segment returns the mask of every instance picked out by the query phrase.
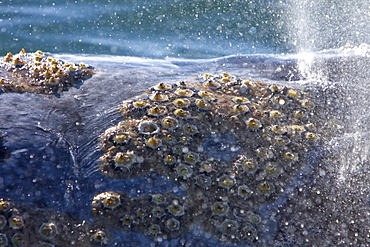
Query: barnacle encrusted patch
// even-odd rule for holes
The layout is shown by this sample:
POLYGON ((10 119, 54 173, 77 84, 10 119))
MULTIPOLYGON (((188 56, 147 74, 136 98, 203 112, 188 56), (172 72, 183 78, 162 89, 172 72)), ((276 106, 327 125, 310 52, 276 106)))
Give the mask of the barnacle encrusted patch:
POLYGON ((20 205, 11 200, 0 198, 0 246, 35 246, 39 247, 66 246, 77 246, 81 247, 96 246, 100 246, 103 244, 108 244, 111 239, 107 230, 104 226, 93 223, 87 223, 82 220, 76 220, 66 214, 57 212, 43 208, 40 208, 29 205, 20 205))
POLYGON ((100 168, 101 172, 110 178, 128 179, 155 173, 165 176, 186 190, 187 196, 177 198, 170 194, 158 194, 134 198, 118 192, 121 204, 114 208, 105 205, 101 194, 93 201, 93 211, 97 218, 103 222, 108 222, 120 229, 138 229, 150 236, 158 236, 164 234, 168 237, 175 236, 189 228, 192 224, 200 222, 204 229, 224 243, 250 243, 258 241, 261 232, 268 219, 264 219, 259 213, 261 206, 275 201, 284 191, 291 179, 305 164, 305 156, 320 140, 314 113, 315 104, 306 92, 290 87, 253 80, 242 80, 227 73, 220 75, 205 74, 195 83, 189 84, 182 82, 171 84, 162 83, 149 89, 147 93, 135 99, 123 103, 119 108, 123 118, 119 124, 108 129, 100 136, 102 150, 106 153, 101 157, 100 168))
POLYGON ((90 78, 93 74, 93 67, 82 63, 77 64, 69 63, 54 58, 49 54, 41 51, 37 51, 34 53, 28 53, 23 49, 17 54, 8 53, 0 64, 0 91, 5 92, 31 92, 47 94, 52 94, 61 92, 82 81, 90 78))

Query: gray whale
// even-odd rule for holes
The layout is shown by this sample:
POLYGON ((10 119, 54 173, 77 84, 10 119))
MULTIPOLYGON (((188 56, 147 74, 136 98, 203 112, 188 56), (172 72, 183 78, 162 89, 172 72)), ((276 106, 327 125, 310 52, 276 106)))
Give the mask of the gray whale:
MULTIPOLYGON (((77 218, 91 220, 90 205, 93 196, 104 191, 117 190, 133 195, 139 190, 143 193, 166 191, 173 187, 173 183, 154 174, 141 178, 127 180, 107 179, 97 171, 96 163, 102 152, 97 148, 97 138, 106 129, 120 121, 116 107, 123 101, 138 95, 148 88, 160 82, 192 81, 198 74, 227 72, 246 78, 250 77, 294 86, 309 91, 320 103, 316 111, 329 131, 321 146, 309 155, 306 164, 287 187, 282 198, 264 208, 264 216, 271 217, 271 227, 259 242, 261 246, 272 244, 298 246, 368 245, 370 241, 368 220, 370 182, 368 172, 369 156, 368 130, 369 106, 368 96, 369 60, 369 49, 365 44, 312 54, 290 55, 240 55, 204 60, 179 60, 171 59, 159 60, 128 57, 81 55, 55 55, 55 57, 72 62, 82 61, 96 68, 95 75, 77 87, 73 87, 57 96, 28 93, 0 93, 0 130, 4 137, 4 145, 10 150, 10 157, 1 163, 0 184, 0 197, 11 198, 18 203, 26 203, 42 208, 50 208, 68 213, 77 218)), ((115 233, 115 247, 133 242, 127 238, 130 234, 122 235, 115 233)), ((183 241, 190 244, 199 242, 196 230, 186 234, 183 241)), ((137 244, 149 243, 153 241, 138 234, 134 238, 137 244)), ((180 243, 178 239, 154 244, 174 246, 180 243)), ((211 240, 203 246, 215 245, 211 240)))

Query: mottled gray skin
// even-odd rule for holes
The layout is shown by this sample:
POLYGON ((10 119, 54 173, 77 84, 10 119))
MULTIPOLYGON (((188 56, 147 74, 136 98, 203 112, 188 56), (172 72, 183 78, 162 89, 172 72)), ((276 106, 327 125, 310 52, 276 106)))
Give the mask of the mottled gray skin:
MULTIPOLYGON (((31 93, 0 93, 0 131, 4 136, 4 144, 11 152, 10 158, 1 163, 0 184, 0 197, 11 198, 17 202, 30 203, 36 207, 46 207, 68 212, 82 219, 90 219, 90 205, 92 197, 104 191, 122 191, 135 196, 138 190, 143 193, 167 191, 174 186, 171 182, 154 174, 144 178, 128 180, 116 180, 103 177, 97 169, 97 161, 101 153, 97 147, 99 134, 121 120, 116 107, 123 101, 140 94, 147 88, 160 82, 176 82, 180 80, 190 80, 199 74, 228 72, 245 78, 249 77, 295 85, 310 92, 318 101, 316 114, 324 126, 323 145, 308 156, 307 164, 288 186, 280 199, 270 205, 266 205, 260 213, 265 217, 270 217, 271 226, 258 242, 260 246, 282 245, 301 246, 346 246, 353 244, 358 246, 370 244, 368 212, 369 212, 370 177, 368 172, 369 158, 368 124, 370 108, 368 82, 370 67, 367 47, 359 46, 315 54, 310 66, 301 71, 301 56, 245 55, 206 60, 154 60, 125 57, 60 55, 56 57, 71 62, 83 62, 95 67, 96 74, 82 84, 58 95, 39 95, 31 93)), ((117 246, 127 243, 147 244, 152 241, 140 235, 124 234, 117 233, 115 239, 117 246)), ((201 243, 197 227, 184 238, 184 243, 208 246, 220 244, 212 241, 201 243)), ((178 239, 155 244, 175 246, 182 240, 178 239)), ((180 190, 177 194, 185 194, 180 190)))

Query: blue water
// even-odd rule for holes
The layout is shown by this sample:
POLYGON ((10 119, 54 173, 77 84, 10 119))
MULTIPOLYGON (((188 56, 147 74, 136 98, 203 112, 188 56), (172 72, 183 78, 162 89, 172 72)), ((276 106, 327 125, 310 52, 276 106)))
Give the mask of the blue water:
POLYGON ((190 57, 194 58, 222 56, 235 53, 276 52, 280 53, 289 50, 278 33, 284 33, 285 26, 278 27, 281 17, 282 5, 273 1, 263 1, 259 4, 252 4, 245 1, 119 1, 39 1, 30 0, 26 1, 11 1, 7 5, 5 0, 0 8, 1 18, 1 53, 11 49, 17 50, 23 47, 29 50, 40 49, 55 52, 107 54, 154 57, 190 57))
POLYGON ((30 0, 0 0, 0 55, 10 51, 14 52, 24 48, 30 51, 41 50, 56 53, 65 53, 106 54, 158 58, 170 57, 191 58, 209 58, 235 54, 274 53, 295 53, 303 50, 316 51, 343 46, 346 42, 369 43, 370 36, 366 28, 369 24, 369 3, 365 0, 348 1, 326 0, 279 0, 263 0, 257 1, 235 0, 161 0, 78 0, 74 1, 30 0))

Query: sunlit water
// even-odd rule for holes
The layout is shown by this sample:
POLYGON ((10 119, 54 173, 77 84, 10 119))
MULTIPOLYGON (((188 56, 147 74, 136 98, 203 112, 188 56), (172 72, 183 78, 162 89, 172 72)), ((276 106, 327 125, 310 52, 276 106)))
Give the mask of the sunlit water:
POLYGON ((106 54, 161 58, 165 57, 198 58, 205 58, 236 54, 265 53, 291 53, 315 51, 331 48, 339 48, 348 42, 359 43, 369 43, 369 35, 366 27, 369 26, 369 5, 366 0, 352 1, 307 1, 286 0, 276 1, 269 0, 257 1, 217 1, 213 0, 191 1, 157 1, 149 0, 133 1, 99 0, 56 1, 46 0, 12 0, 0 2, 0 54, 21 49, 32 50, 42 49, 54 53, 69 53, 106 54))
MULTIPOLYGON (((343 244, 368 245, 370 240, 368 219, 370 183, 368 171, 369 159, 368 126, 369 114, 368 109, 369 47, 341 48, 347 43, 370 43, 369 26, 369 3, 363 1, 261 1, 257 4, 249 1, 68 1, 61 3, 54 1, 30 1, 2 1, 0 5, 0 51, 4 54, 9 51, 17 52, 23 47, 30 51, 39 49, 53 53, 90 54, 86 56, 60 55, 63 60, 91 63, 97 69, 97 74, 78 88, 73 88, 57 97, 31 94, 0 94, 1 129, 7 139, 5 143, 12 152, 11 158, 3 164, 0 176, 0 197, 10 197, 19 202, 32 202, 38 207, 48 207, 69 212, 79 218, 90 219, 90 203, 93 196, 106 190, 121 190, 131 194, 172 190, 176 186, 172 182, 154 175, 131 180, 114 180, 103 177, 96 169, 98 158, 101 154, 97 147, 97 138, 104 130, 120 121, 116 108, 122 101, 137 95, 147 88, 162 81, 171 82, 186 80, 205 72, 218 73, 225 71, 242 76, 295 85, 310 90, 322 104, 320 115, 331 131, 321 148, 310 155, 303 170, 297 173, 280 199, 266 207, 262 215, 267 218, 270 214, 276 216, 271 222, 271 235, 266 235, 264 244, 311 245, 317 243, 329 246, 343 244), (300 239, 290 239, 291 232, 299 232, 300 239), (220 57, 239 53, 248 55, 220 57), (261 55, 291 53, 296 55, 261 55), (338 49, 324 52, 319 51, 332 48, 338 49)), ((135 241, 140 244, 151 242, 140 235, 135 241)), ((197 238, 197 233, 189 233, 187 238, 197 238)), ((117 243, 124 238, 117 233, 117 243)))

